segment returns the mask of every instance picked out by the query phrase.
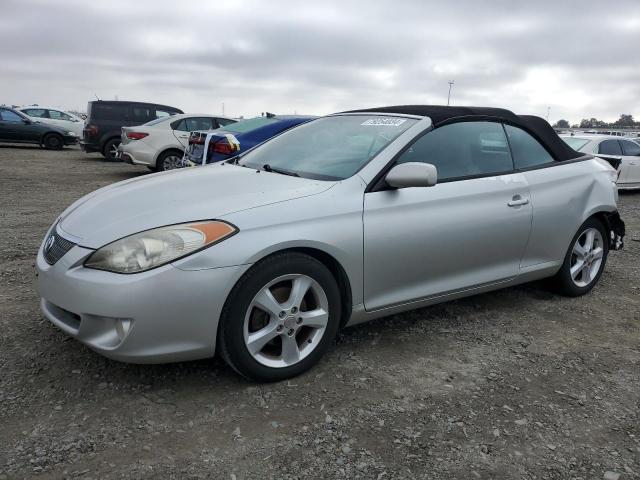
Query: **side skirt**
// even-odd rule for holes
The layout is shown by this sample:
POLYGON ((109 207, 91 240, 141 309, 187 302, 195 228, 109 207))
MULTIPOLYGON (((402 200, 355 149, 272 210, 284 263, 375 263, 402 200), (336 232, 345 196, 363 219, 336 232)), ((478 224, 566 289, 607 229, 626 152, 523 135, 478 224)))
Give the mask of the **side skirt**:
POLYGON ((553 276, 558 271, 562 264, 561 260, 534 265, 521 270, 519 275, 508 280, 489 284, 440 295, 438 295, 415 301, 383 308, 371 311, 367 311, 363 304, 354 305, 350 318, 345 327, 351 326, 370 321, 379 318, 411 310, 413 310, 457 299, 497 290, 553 276))

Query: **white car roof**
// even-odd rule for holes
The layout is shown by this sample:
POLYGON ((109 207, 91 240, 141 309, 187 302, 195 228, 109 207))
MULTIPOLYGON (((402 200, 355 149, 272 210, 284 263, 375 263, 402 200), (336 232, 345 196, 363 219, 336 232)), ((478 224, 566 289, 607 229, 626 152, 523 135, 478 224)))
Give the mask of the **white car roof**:
POLYGON ((633 140, 633 137, 624 137, 612 135, 592 134, 577 134, 575 135, 563 134, 559 136, 562 138, 576 138, 593 141, 600 141, 610 139, 618 140, 622 139, 633 140))
POLYGON ((63 112, 72 115, 76 116, 76 115, 62 108, 43 105, 26 105, 17 108, 18 110, 31 109, 42 109, 55 110, 63 112))
POLYGON ((175 119, 179 119, 193 117, 219 118, 231 120, 235 120, 234 119, 227 117, 219 115, 212 114, 206 113, 183 113, 185 114, 180 114, 172 115, 171 118, 175 119))

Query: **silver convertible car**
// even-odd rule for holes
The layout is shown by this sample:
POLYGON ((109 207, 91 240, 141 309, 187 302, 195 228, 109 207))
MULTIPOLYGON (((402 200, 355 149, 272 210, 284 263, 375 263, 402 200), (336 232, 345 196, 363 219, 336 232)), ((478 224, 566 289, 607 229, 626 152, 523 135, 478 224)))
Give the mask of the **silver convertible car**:
POLYGON ((36 258, 42 312, 56 326, 103 355, 122 361, 142 363, 172 362, 221 355, 238 373, 258 381, 274 381, 297 375, 314 365, 328 349, 340 328, 398 312, 552 276, 560 292, 574 297, 590 291, 602 274, 609 250, 621 248, 625 227, 617 212, 616 171, 604 161, 575 151, 563 142, 544 120, 494 108, 401 106, 340 113, 320 118, 286 132, 234 159, 202 168, 161 173, 118 183, 96 191, 75 202, 58 218, 47 233, 36 258))

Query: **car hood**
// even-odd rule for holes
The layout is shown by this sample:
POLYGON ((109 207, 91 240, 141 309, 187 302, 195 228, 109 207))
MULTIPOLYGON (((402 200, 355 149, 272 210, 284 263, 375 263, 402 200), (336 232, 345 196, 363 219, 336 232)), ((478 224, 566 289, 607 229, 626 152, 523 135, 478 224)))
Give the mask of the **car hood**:
POLYGON ((294 177, 227 164, 215 164, 210 166, 165 172, 117 183, 98 190, 76 201, 62 215, 57 228, 81 246, 94 249, 126 236, 157 227, 185 222, 220 218, 235 212, 321 193, 332 187, 336 183, 294 177))

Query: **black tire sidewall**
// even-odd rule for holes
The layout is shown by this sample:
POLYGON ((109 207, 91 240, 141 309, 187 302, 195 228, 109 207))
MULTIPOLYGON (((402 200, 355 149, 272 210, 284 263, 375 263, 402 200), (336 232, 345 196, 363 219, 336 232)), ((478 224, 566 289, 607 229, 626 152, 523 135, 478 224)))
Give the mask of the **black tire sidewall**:
POLYGON ((59 135, 54 133, 50 133, 45 136, 43 140, 43 144, 46 149, 57 150, 58 150, 62 149, 64 145, 64 141, 62 137, 59 135), (57 139, 57 143, 53 145, 50 145, 50 141, 53 139, 57 139))
POLYGON ((175 153, 177 153, 177 150, 171 151, 173 150, 169 150, 162 153, 157 159, 155 169, 157 172, 166 171, 164 165, 165 159, 169 156, 175 153))
POLYGON ((109 153, 111 148, 114 144, 118 145, 122 142, 121 141, 120 139, 110 139, 105 145, 103 152, 103 156, 109 161, 116 161, 117 159, 116 157, 112 157, 109 153))
POLYGON ((218 346, 224 359, 240 374, 253 380, 264 382, 280 381, 301 374, 317 363, 332 343, 340 324, 341 309, 340 292, 337 284, 329 269, 313 257, 297 252, 290 252, 269 257, 252 267, 237 284, 229 296, 222 313, 218 335, 218 346), (296 364, 288 367, 278 368, 267 367, 254 359, 246 348, 243 331, 245 315, 250 303, 259 290, 277 277, 295 273, 307 275, 319 283, 326 293, 329 304, 329 320, 325 331, 317 347, 306 357, 296 364))
POLYGON ((597 218, 588 218, 580 227, 572 239, 569 246, 562 266, 556 277, 557 284, 562 293, 569 296, 580 296, 589 292, 598 282, 605 268, 608 256, 609 248, 609 241, 606 229, 602 223, 597 218), (591 283, 583 287, 578 286, 574 283, 570 272, 573 247, 578 239, 588 228, 595 228, 599 230, 603 239, 603 256, 599 271, 591 283))

